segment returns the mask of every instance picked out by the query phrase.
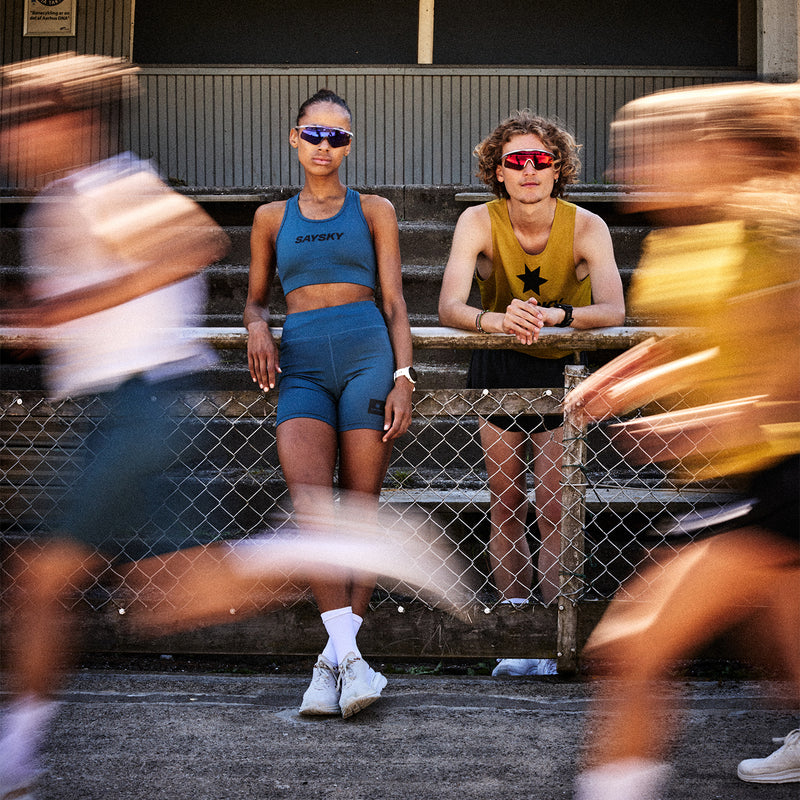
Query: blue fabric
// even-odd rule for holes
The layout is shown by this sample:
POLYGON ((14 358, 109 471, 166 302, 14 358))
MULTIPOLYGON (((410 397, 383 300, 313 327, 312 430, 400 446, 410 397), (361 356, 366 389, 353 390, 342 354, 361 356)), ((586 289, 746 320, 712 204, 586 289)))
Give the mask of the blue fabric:
POLYGON ((278 273, 285 295, 302 286, 327 283, 352 283, 369 287, 374 290, 376 286, 377 264, 371 232, 361 209, 360 195, 349 187, 342 208, 336 215, 324 220, 307 219, 300 213, 298 195, 291 198, 287 203, 276 241, 276 260, 278 273))
POLYGON ((383 430, 385 401, 393 386, 394 357, 385 321, 375 304, 365 301, 287 315, 283 330, 280 355, 281 373, 276 424, 295 418, 309 418, 321 420, 339 431, 358 429, 383 430))
POLYGON ((173 411, 176 390, 183 387, 192 377, 153 383, 138 375, 110 391, 96 395, 95 403, 108 411, 87 438, 82 466, 70 487, 61 510, 56 512, 53 535, 69 537, 97 549, 118 560, 129 560, 192 546, 198 543, 181 525, 173 525, 175 509, 170 515, 163 506, 168 490, 164 473, 176 460, 175 448, 180 447, 181 421, 173 411), (158 511, 157 525, 152 516, 158 511))

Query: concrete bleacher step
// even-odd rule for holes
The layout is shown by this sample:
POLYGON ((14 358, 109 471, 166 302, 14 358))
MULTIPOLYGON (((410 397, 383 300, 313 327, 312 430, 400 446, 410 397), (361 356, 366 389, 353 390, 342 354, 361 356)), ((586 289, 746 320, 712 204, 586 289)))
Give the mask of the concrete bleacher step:
MULTIPOLYGON (((192 413, 176 434, 175 443, 181 453, 181 467, 169 471, 169 479, 182 485, 175 501, 191 503, 172 510, 186 519, 187 513, 201 527, 214 523, 218 530, 247 530, 256 515, 269 511, 271 502, 280 500, 286 491, 275 448, 274 396, 264 397, 250 385, 247 391, 237 392, 205 385, 190 406, 192 413)), ((92 427, 92 417, 101 413, 101 406, 89 406, 76 418, 53 413, 52 403, 42 402, 42 392, 0 392, 0 404, 10 412, 0 417, 0 434, 5 445, 0 452, 0 501, 0 529, 21 530, 55 503, 70 483, 70 454, 92 427)), ((486 510, 489 500, 475 414, 447 416, 434 418, 415 415, 410 434, 398 443, 384 485, 384 503, 408 505, 447 516, 486 510)), ((668 509, 674 516, 697 506, 722 503, 735 497, 729 486, 716 485, 699 488, 674 485, 665 473, 652 465, 636 470, 621 464, 602 428, 589 431, 589 457, 585 465, 587 509, 595 513, 611 512, 620 516, 633 511, 656 515, 668 509)))
MULTIPOLYGON (((404 292, 412 326, 438 326, 437 308, 440 287, 456 221, 466 205, 456 198, 458 187, 402 187, 380 192, 391 198, 398 212, 403 267, 404 292)), ((224 227, 231 241, 230 251, 222 261, 206 270, 209 298, 206 314, 197 324, 215 327, 240 327, 247 292, 252 216, 261 198, 254 199, 252 194, 244 194, 240 199, 230 196, 223 200, 213 194, 199 200, 224 227)), ((454 349, 418 349, 415 353, 415 364, 421 377, 419 389, 430 390, 464 386, 470 351, 454 349)), ((247 369, 246 352, 242 349, 220 350, 218 364, 204 374, 204 385, 209 391, 230 392, 248 391, 254 388, 247 369)), ((0 236, 0 284, 4 289, 22 280, 20 237, 14 225, 25 202, 12 213, 4 213, 0 236)), ((626 288, 640 254, 642 241, 649 228, 636 224, 621 224, 618 218, 609 217, 617 260, 626 288)), ((12 358, 2 357, 3 389, 42 389, 42 373, 37 358, 26 353, 15 353, 12 358)), ((282 326, 286 308, 280 285, 274 288, 271 306, 274 323, 282 326)), ((233 440, 252 433, 250 421, 231 420, 227 436, 233 440)), ((442 443, 453 438, 457 421, 443 421, 436 429, 436 435, 442 443)), ((473 286, 472 300, 479 305, 478 289, 473 286)), ((15 210, 12 203, 3 203, 2 211, 15 210)), ((436 456, 437 441, 430 441, 430 451, 436 456)), ((591 207, 595 212, 609 206, 601 203, 591 207)))
MULTIPOLYGON (((439 292, 452 238, 453 226, 442 222, 426 224, 401 223, 401 246, 404 295, 413 325, 437 325, 439 292)), ((245 243, 243 230, 238 228, 234 248, 223 261, 206 270, 209 289, 208 325, 229 326, 240 325, 242 313, 247 294, 249 261, 249 239, 245 243)), ((623 228, 616 227, 611 230, 618 265, 626 291, 640 255, 643 239, 649 229, 639 227, 623 228)), ((279 284, 274 287, 271 309, 280 325, 286 310, 284 297, 279 284)), ((478 305, 480 301, 477 286, 473 285, 471 301, 478 305)))
MULTIPOLYGON (((393 201, 398 212, 405 295, 410 315, 415 324, 434 325, 438 323, 437 306, 442 277, 449 253, 456 221, 466 205, 457 199, 461 187, 388 187, 380 191, 393 201)), ((223 224, 231 242, 230 251, 223 260, 206 271, 209 285, 209 297, 206 324, 230 326, 239 325, 247 291, 252 216, 260 201, 286 193, 266 190, 256 193, 219 195, 195 193, 209 211, 223 224)), ((21 251, 18 232, 15 225, 28 202, 25 198, 14 205, 11 198, 1 198, 3 202, 3 225, 0 229, 0 283, 5 288, 21 280, 21 251)), ((619 218, 611 216, 611 232, 618 264, 626 288, 640 256, 642 241, 649 228, 636 224, 619 224, 619 218)), ((606 212, 611 208, 610 202, 598 202, 595 196, 612 199, 616 196, 613 190, 604 190, 600 187, 585 187, 575 190, 576 202, 588 201, 594 211, 606 212)), ((279 284, 273 292, 272 309, 279 323, 285 312, 285 303, 279 284)), ((465 192, 472 197, 485 198, 480 192, 465 192)))

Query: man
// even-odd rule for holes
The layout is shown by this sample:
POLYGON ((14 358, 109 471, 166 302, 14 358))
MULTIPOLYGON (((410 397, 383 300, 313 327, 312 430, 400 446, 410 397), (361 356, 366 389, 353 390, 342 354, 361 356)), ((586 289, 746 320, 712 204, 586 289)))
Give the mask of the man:
MULTIPOLYGON (((561 199, 567 185, 576 181, 580 166, 575 139, 555 122, 521 110, 500 124, 475 150, 479 160, 478 175, 499 199, 467 209, 458 220, 440 294, 439 315, 441 323, 452 327, 515 336, 519 348, 473 351, 468 380, 468 388, 527 388, 563 386, 564 365, 573 361, 572 352, 537 345, 542 327, 592 328, 622 324, 625 316, 623 291, 608 227, 598 216, 561 199), (482 309, 468 304, 474 275, 480 288, 482 309)), ((479 420, 490 491, 490 526, 489 554, 495 584, 502 602, 519 606, 529 602, 534 571, 525 532, 528 507, 525 452, 529 441, 533 448, 537 520, 540 537, 538 586, 544 603, 552 603, 558 592, 559 529, 561 517, 560 495, 563 418, 524 416, 516 419, 500 415, 479 420)), ((492 674, 553 674, 556 665, 552 659, 502 659, 492 674)))

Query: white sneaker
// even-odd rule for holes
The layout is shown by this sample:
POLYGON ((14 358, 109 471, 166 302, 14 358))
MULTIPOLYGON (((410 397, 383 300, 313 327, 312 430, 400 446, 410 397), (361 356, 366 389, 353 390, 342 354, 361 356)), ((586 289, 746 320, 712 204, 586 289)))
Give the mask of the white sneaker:
POLYGON ((37 762, 29 759, 23 760, 8 757, 8 752, 14 746, 7 736, 0 740, 0 800, 35 800, 34 793, 34 787, 42 771, 39 767, 37 762))
POLYGON ((658 800, 661 796, 669 774, 669 767, 664 763, 632 757, 602 765, 580 773, 576 776, 574 798, 578 800, 658 800))
MULTIPOLYGON (((0 796, 0 800, 36 800, 35 796, 31 788, 27 786, 12 788, 9 792, 4 792, 0 796)), ((0 787, 1 792, 3 787, 0 787)))
MULTIPOLYGON (((0 793, 0 800, 36 800, 35 796, 31 788, 27 786, 13 788, 7 792, 0 793)), ((0 787, 1 792, 4 787, 0 787)))
POLYGON ((542 676, 551 675, 558 675, 557 662, 555 659, 538 659, 538 669, 537 674, 542 676))
POLYGON ((747 759, 740 762, 737 769, 737 774, 740 779, 747 782, 764 783, 777 783, 800 782, 800 729, 795 729, 784 738, 782 746, 770 755, 764 758, 757 758, 747 759))
POLYGON ((511 676, 550 675, 557 675, 557 667, 555 659, 499 659, 497 665, 492 672, 492 677, 511 676))
POLYGON ((37 774, 23 775, 22 771, 9 770, 4 771, 0 768, 0 800, 35 800, 33 786, 37 779, 37 774))
POLYGON ((338 667, 327 660, 321 654, 313 669, 313 673, 311 682, 303 697, 299 711, 300 715, 321 715, 336 714, 340 713, 339 700, 338 677, 338 667))
POLYGON ((35 695, 24 695, 13 700, 5 710, 0 731, 0 800, 34 800, 34 787, 42 771, 37 756, 47 732, 50 721, 55 714, 59 706, 57 702, 45 700, 35 695))
POLYGON ((364 660, 351 652, 339 666, 339 676, 340 692, 339 705, 343 719, 347 718, 367 707, 380 697, 382 690, 387 685, 387 679, 379 672, 373 671, 364 660))

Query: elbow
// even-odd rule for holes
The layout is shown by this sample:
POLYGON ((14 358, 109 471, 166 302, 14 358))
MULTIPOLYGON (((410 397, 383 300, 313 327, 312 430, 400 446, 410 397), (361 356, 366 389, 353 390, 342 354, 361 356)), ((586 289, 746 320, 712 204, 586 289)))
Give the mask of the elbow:
POLYGON ((227 234, 220 229, 214 232, 214 235, 210 236, 207 242, 203 260, 205 262, 202 266, 207 266, 224 258, 229 252, 231 248, 231 241, 227 234))
POLYGON ((615 327, 624 325, 625 319, 625 314, 624 310, 622 311, 616 310, 609 314, 606 320, 605 325, 607 327, 615 327))
POLYGON ((438 317, 441 325, 450 327, 454 327, 453 320, 450 307, 448 303, 441 299, 440 300, 438 306, 438 317))
POLYGON ((408 312, 407 305, 403 297, 401 296, 390 301, 385 301, 383 305, 383 311, 387 321, 403 320, 408 321, 408 312))
POLYGON ((609 302, 604 305, 600 325, 604 327, 621 326, 625 323, 626 312, 624 302, 618 302, 609 302))

